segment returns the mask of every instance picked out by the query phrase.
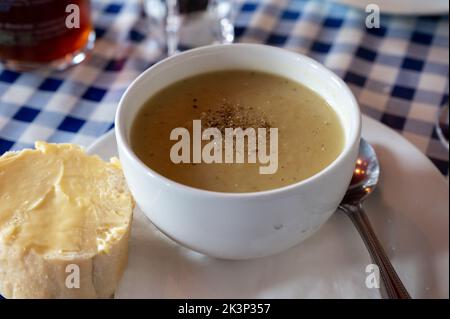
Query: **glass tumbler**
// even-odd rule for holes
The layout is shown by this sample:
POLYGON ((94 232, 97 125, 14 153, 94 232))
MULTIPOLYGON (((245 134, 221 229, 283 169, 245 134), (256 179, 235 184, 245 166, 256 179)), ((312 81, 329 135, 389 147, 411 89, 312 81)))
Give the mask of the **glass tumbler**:
POLYGON ((168 55, 188 49, 210 44, 218 43, 225 44, 234 42, 234 25, 233 27, 234 9, 233 0, 144 0, 144 8, 150 22, 150 28, 157 28, 161 30, 164 35, 164 40, 168 55))
POLYGON ((447 103, 446 105, 441 108, 438 114, 436 128, 437 133, 439 138, 441 142, 447 149, 448 151, 449 147, 449 104, 447 103))
POLYGON ((0 62, 8 68, 20 70, 40 69, 44 68, 55 69, 63 69, 69 66, 79 63, 85 59, 87 51, 92 48, 95 37, 91 20, 90 0, 0 0, 0 62))

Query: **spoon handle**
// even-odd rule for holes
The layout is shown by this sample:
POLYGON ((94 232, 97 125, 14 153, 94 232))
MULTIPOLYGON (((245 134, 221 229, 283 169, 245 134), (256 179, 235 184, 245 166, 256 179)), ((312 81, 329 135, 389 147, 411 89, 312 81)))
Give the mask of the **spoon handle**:
POLYGON ((344 205, 339 208, 350 218, 360 234, 373 260, 378 266, 380 270, 380 274, 386 289, 388 295, 390 299, 412 299, 406 289, 394 268, 381 244, 375 234, 368 218, 361 204, 356 206, 348 205, 344 205))

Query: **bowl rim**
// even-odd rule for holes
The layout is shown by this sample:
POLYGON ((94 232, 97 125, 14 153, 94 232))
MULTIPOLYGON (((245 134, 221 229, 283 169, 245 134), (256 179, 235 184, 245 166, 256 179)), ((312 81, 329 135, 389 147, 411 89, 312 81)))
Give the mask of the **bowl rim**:
POLYGON ((181 191, 185 191, 194 195, 215 197, 234 198, 259 198, 289 193, 296 189, 310 184, 327 174, 338 166, 341 162, 345 161, 355 145, 359 145, 359 141, 361 137, 362 123, 362 117, 359 105, 354 95, 348 86, 339 76, 319 62, 305 55, 277 47, 261 44, 219 44, 200 47, 183 52, 164 59, 151 66, 139 75, 128 87, 120 99, 115 118, 116 136, 117 145, 132 162, 137 166, 138 170, 152 178, 158 179, 167 186, 171 188, 177 188, 181 191), (347 139, 346 145, 337 158, 322 170, 308 178, 298 182, 273 189, 254 192, 246 192, 238 193, 211 191, 182 184, 160 174, 142 162, 132 149, 126 134, 123 114, 126 110, 126 104, 131 92, 137 84, 144 81, 153 70, 158 68, 172 60, 183 59, 199 53, 219 51, 225 49, 233 50, 233 48, 237 48, 263 50, 271 51, 283 54, 292 58, 301 59, 305 61, 313 67, 318 68, 340 87, 349 98, 348 105, 352 112, 356 114, 355 128, 347 139))

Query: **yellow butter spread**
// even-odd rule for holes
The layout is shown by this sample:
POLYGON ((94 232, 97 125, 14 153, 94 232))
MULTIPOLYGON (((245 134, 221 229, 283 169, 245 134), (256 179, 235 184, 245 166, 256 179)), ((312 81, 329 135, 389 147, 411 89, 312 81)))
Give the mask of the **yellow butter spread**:
POLYGON ((118 161, 113 159, 107 164, 97 156, 88 156, 80 147, 69 144, 49 144, 37 141, 35 150, 25 150, 19 153, 8 153, 0 158, 0 240, 9 245, 16 245, 26 253, 32 250, 45 256, 83 254, 89 255, 105 251, 126 232, 132 214, 133 200, 126 187, 118 161))

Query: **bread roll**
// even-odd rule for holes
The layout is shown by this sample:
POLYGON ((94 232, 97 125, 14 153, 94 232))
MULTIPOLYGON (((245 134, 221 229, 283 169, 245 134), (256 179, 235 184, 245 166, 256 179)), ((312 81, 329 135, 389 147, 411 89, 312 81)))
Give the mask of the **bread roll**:
POLYGON ((35 150, 7 153, 0 157, 0 294, 7 298, 110 298, 114 293, 127 263, 128 245, 134 202, 125 182, 118 160, 113 158, 108 164, 96 156, 88 156, 80 147, 69 144, 49 144, 37 141, 35 150))

